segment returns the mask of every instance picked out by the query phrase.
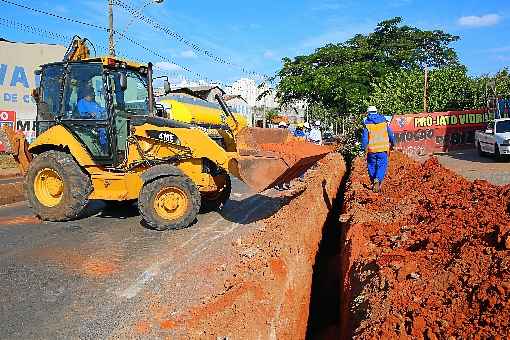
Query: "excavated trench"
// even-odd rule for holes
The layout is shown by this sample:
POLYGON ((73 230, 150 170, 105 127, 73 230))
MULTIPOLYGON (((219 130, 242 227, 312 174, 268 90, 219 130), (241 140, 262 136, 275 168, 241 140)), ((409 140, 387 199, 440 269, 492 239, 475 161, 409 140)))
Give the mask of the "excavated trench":
POLYGON ((357 159, 350 165, 328 216, 314 266, 307 332, 306 339, 411 338, 417 339, 468 338, 507 338, 510 333, 510 192, 510 185, 494 186, 485 181, 470 181, 441 166, 434 157, 421 164, 400 153, 392 153, 388 175, 381 195, 370 192, 365 160, 357 159))
POLYGON ((306 339, 339 339, 341 327, 341 295, 342 273, 339 269, 342 268, 342 258, 341 249, 342 239, 344 234, 340 224, 341 213, 344 203, 344 196, 346 184, 350 174, 351 165, 347 165, 347 171, 344 175, 337 196, 330 208, 329 213, 324 225, 322 238, 313 268, 313 274, 307 333, 306 339))
MULTIPOLYGON (((207 293, 196 291, 186 306, 152 306, 166 323, 150 329, 148 335, 191 338, 296 339, 400 338, 434 339, 443 338, 506 338, 510 331, 510 216, 508 205, 510 198, 510 186, 498 187, 483 181, 471 182, 442 167, 434 158, 421 165, 399 153, 392 153, 389 172, 381 195, 370 192, 365 161, 357 158, 348 168, 340 155, 330 154, 305 176, 302 186, 276 214, 232 239, 225 239, 220 255, 206 257, 198 268, 189 268, 190 274, 207 272, 207 293)), ((138 333, 137 323, 124 334, 138 333)))

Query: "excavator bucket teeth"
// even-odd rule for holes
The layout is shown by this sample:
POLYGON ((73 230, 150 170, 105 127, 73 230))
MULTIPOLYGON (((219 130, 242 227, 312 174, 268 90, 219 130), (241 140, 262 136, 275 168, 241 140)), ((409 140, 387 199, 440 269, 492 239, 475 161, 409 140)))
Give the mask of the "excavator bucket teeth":
POLYGON ((239 156, 237 159, 239 174, 242 180, 254 189, 259 192, 282 183, 288 182, 302 174, 314 164, 328 153, 332 151, 329 147, 315 145, 296 138, 291 135, 288 130, 276 129, 246 128, 239 133, 237 137, 237 143, 239 156))

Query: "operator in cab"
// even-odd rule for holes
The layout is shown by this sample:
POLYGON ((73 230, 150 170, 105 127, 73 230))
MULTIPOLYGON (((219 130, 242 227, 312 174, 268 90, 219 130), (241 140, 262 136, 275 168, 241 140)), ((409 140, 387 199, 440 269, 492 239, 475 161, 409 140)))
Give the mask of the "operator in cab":
POLYGON ((80 115, 80 118, 87 119, 105 119, 105 109, 100 106, 95 100, 95 90, 91 87, 85 87, 82 94, 82 98, 78 101, 77 106, 78 111, 80 115))
MULTIPOLYGON (((77 104, 77 109, 79 113, 81 119, 89 119, 102 120, 106 119, 106 110, 98 104, 95 100, 95 92, 93 87, 89 86, 84 88, 82 94, 81 92, 82 97, 77 104)), ((99 144, 101 148, 103 154, 107 155, 109 150, 108 145, 107 130, 103 127, 98 127, 97 131, 99 138, 99 144)))
POLYGON ((390 149, 394 147, 395 143, 395 137, 387 122, 385 117, 377 112, 377 108, 374 106, 369 106, 367 117, 364 122, 364 127, 362 135, 362 148, 367 154, 367 169, 372 185, 373 192, 379 192, 383 181, 386 175, 388 164, 388 157, 390 149))

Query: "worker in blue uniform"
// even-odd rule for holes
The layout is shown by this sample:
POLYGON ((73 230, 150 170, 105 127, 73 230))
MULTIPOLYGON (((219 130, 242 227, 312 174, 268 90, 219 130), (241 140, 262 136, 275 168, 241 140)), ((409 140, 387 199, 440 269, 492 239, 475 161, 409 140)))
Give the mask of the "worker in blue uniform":
POLYGON ((364 123, 364 127, 362 135, 362 148, 367 154, 367 164, 368 172, 372 185, 373 192, 379 192, 383 181, 386 175, 388 164, 388 155, 390 150, 395 144, 395 137, 384 116, 378 113, 376 107, 370 106, 368 109, 368 113, 364 123))

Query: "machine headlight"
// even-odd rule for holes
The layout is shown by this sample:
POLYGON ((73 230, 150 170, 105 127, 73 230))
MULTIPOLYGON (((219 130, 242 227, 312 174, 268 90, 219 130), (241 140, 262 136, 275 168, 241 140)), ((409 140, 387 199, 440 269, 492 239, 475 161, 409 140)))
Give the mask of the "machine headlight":
POLYGON ((510 145, 510 139, 509 139, 505 141, 505 144, 510 145))

